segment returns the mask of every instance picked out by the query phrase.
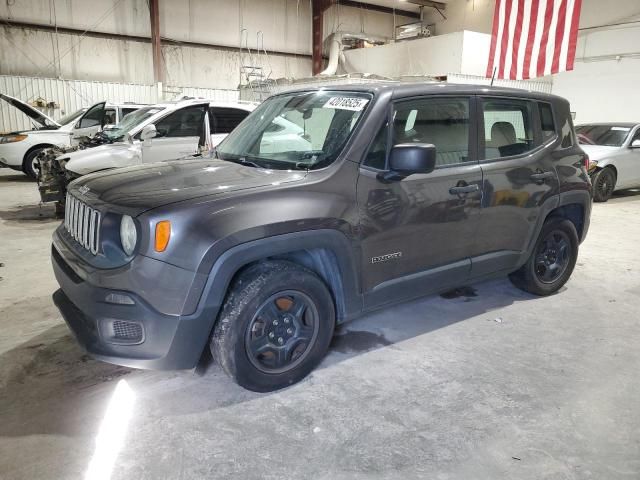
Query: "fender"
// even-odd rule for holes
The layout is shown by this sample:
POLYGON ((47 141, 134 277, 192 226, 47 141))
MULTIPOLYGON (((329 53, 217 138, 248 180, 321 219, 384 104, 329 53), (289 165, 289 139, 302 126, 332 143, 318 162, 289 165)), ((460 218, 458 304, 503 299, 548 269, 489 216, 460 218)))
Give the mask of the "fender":
POLYGON ((542 227, 549 215, 559 208, 577 204, 582 206, 583 210, 583 216, 582 221, 583 223, 581 235, 579 239, 581 243, 586 236, 589 225, 591 205, 591 194, 589 189, 563 192, 559 195, 549 198, 541 207, 541 213, 537 221, 535 229, 535 233, 532 237, 526 250, 520 257, 518 264, 521 266, 527 261, 531 254, 542 229, 542 227))
POLYGON ((210 330, 212 329, 218 312, 224 301, 228 288, 237 272, 250 263, 269 257, 276 257, 302 251, 317 252, 315 260, 323 267, 317 272, 328 285, 336 300, 338 324, 357 316, 362 312, 362 297, 360 293, 359 276, 354 258, 359 258, 356 250, 346 236, 338 231, 329 229, 319 229, 291 233, 263 238, 238 245, 229 249, 219 256, 211 269, 202 293, 191 291, 185 305, 192 305, 197 302, 197 308, 193 316, 199 317, 202 311, 216 312, 210 319, 210 330), (335 258, 325 258, 318 252, 328 252, 335 258), (332 262, 336 268, 332 268, 332 262))
POLYGON ((587 189, 581 190, 574 190, 561 193, 560 198, 559 207, 575 204, 581 205, 583 209, 582 230, 580 237, 580 243, 582 243, 586 237, 590 223, 590 214, 593 201, 591 188, 587 189))

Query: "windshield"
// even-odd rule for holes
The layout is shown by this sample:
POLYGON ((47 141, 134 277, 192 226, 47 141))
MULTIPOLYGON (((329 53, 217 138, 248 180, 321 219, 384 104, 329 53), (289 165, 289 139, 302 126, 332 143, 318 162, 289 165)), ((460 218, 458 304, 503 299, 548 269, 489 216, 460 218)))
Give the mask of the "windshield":
POLYGON ((70 114, 64 116, 57 120, 57 123, 61 125, 62 126, 69 124, 73 122, 78 118, 87 110, 86 108, 82 108, 70 114))
POLYGON ((153 106, 151 107, 147 107, 141 108, 126 115, 115 127, 107 129, 103 132, 104 134, 109 140, 114 141, 122 139, 129 131, 152 116, 165 109, 164 107, 153 106))
POLYGON ((576 127, 576 133, 580 144, 591 145, 611 146, 618 147, 623 145, 632 127, 623 126, 601 125, 584 125, 576 127))
POLYGON ((264 102, 237 127, 216 149, 217 156, 224 160, 234 161, 260 167, 278 169, 316 169, 326 166, 335 160, 342 150, 370 100, 370 95, 353 92, 318 91, 292 93, 273 97, 264 102))

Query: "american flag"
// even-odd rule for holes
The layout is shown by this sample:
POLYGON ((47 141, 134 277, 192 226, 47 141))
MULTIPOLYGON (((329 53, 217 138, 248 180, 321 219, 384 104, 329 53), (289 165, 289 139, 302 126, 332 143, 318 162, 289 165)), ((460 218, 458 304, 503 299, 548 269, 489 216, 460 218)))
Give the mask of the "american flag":
POLYGON ((582 0, 496 0, 491 44, 486 76, 502 79, 523 80, 565 71, 573 70, 576 49, 578 26, 582 0))

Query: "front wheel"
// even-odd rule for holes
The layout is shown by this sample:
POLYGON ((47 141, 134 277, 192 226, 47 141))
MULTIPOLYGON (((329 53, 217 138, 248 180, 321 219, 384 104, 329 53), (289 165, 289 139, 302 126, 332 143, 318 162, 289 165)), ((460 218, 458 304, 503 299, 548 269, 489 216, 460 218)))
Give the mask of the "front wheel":
POLYGON ((614 190, 616 182, 616 176, 611 168, 603 168, 595 173, 592 178, 594 201, 597 202, 607 202, 611 196, 614 190))
POLYGON ((39 171, 39 164, 38 157, 46 148, 38 148, 31 151, 25 156, 23 163, 23 172, 33 179, 37 179, 39 171))
POLYGON ((579 242, 577 233, 573 223, 568 220, 560 218, 551 218, 545 222, 529 259, 520 269, 509 276, 513 284, 523 290, 536 295, 545 296, 556 292, 567 282, 571 275, 577 259, 579 242))
POLYGON ((335 322, 335 309, 332 297, 324 282, 310 270, 288 261, 265 261, 250 267, 240 275, 230 290, 212 335, 210 346, 213 358, 239 385, 253 391, 266 392, 286 387, 301 380, 318 365, 327 352, 333 333, 335 322))

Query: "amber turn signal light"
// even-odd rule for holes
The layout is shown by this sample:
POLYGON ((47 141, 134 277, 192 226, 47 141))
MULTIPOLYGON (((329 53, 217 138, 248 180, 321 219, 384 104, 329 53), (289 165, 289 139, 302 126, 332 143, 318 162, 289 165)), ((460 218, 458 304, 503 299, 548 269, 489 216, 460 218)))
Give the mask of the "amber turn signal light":
POLYGON ((158 252, 163 252, 167 247, 170 239, 171 233, 171 225, 170 221, 163 221, 157 222, 155 232, 155 250, 158 252))

